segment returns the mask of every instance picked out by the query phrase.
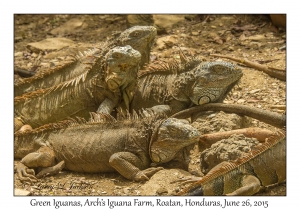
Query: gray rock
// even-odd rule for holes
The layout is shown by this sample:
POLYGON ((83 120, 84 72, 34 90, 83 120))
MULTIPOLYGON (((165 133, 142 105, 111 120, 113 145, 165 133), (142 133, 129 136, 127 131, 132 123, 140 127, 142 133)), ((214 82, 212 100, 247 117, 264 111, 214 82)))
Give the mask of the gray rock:
POLYGON ((28 196, 32 193, 31 192, 26 190, 15 188, 14 191, 14 195, 17 196, 28 196))
POLYGON ((157 49, 162 50, 167 48, 171 48, 173 45, 177 43, 178 37, 173 35, 169 36, 162 37, 157 39, 156 43, 157 47, 157 49))
POLYGON ((139 25, 140 26, 153 26, 154 24, 153 15, 151 14, 133 14, 131 15, 127 15, 126 18, 126 23, 128 28, 139 25))
POLYGON ((23 56, 23 52, 18 52, 14 53, 15 58, 16 57, 20 57, 23 56))
POLYGON ((142 186, 141 186, 140 190, 141 194, 139 195, 170 195, 175 194, 176 188, 179 184, 175 182, 176 183, 170 183, 172 182, 180 179, 180 178, 192 176, 189 172, 179 169, 166 169, 159 171, 152 176, 149 181, 142 186))
POLYGON ((74 44, 74 43, 72 40, 64 38, 47 38, 49 39, 45 39, 39 42, 29 43, 27 46, 28 49, 36 53, 38 53, 41 51, 45 51, 49 52, 62 49, 62 48, 67 47, 74 44))
POLYGON ((158 34, 162 34, 167 33, 167 31, 174 27, 176 25, 180 23, 185 21, 185 15, 153 15, 154 22, 154 26, 157 28, 157 32, 158 34))
POLYGON ((78 19, 75 18, 68 21, 62 25, 52 30, 50 33, 54 35, 62 35, 75 33, 82 30, 88 26, 88 24, 87 24, 82 21, 78 19))

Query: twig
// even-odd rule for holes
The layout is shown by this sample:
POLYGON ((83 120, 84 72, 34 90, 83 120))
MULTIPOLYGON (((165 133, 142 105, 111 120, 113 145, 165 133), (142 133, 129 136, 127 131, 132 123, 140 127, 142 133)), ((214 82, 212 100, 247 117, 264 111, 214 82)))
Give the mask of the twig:
POLYGON ((14 72, 16 74, 18 74, 23 77, 30 77, 35 75, 35 72, 31 72, 26 70, 20 69, 15 69, 14 72))
POLYGON ((250 61, 246 59, 241 59, 229 56, 216 54, 211 54, 209 55, 214 56, 222 58, 226 58, 240 63, 244 64, 249 67, 254 68, 256 69, 264 72, 271 76, 281 80, 286 81, 286 71, 284 70, 280 70, 276 69, 263 65, 250 61))
POLYGON ((200 106, 196 106, 179 112, 171 116, 171 117, 178 118, 186 118, 190 117, 191 114, 203 111, 222 111, 226 112, 239 114, 248 116, 277 127, 282 128, 286 126, 286 115, 278 114, 278 113, 266 110, 259 109, 257 108, 244 105, 229 104, 217 103, 208 103, 210 104, 205 104, 200 106))

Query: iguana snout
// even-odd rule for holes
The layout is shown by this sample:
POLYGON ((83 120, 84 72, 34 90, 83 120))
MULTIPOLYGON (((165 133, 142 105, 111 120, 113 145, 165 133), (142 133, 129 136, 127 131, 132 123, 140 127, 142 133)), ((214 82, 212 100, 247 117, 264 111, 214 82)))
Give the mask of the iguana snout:
POLYGON ((141 61, 141 55, 138 51, 133 49, 131 46, 127 45, 128 46, 114 48, 108 52, 107 56, 106 71, 106 80, 108 87, 111 91, 116 92, 120 91, 120 86, 123 89, 137 80, 137 73, 140 61, 141 61))
POLYGON ((150 147, 150 156, 153 161, 157 163, 165 163, 171 161, 175 157, 178 152, 187 146, 191 145, 199 140, 196 139, 200 134, 198 130, 191 126, 186 120, 182 120, 173 118, 169 118, 163 122, 158 129, 157 133, 152 140, 150 147))

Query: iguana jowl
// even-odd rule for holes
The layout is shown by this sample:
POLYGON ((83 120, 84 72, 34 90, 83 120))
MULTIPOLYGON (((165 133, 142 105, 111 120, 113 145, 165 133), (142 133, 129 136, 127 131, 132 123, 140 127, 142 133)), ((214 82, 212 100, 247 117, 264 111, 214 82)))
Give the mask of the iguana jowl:
MULTIPOLYGON (((108 113, 123 100, 128 107, 132 96, 128 93, 132 92, 136 85, 136 79, 141 57, 140 53, 129 46, 123 47, 116 47, 110 50, 106 55, 104 59, 100 60, 94 58, 90 58, 94 64, 93 66, 100 65, 98 62, 102 63, 105 59, 106 62, 102 70, 92 69, 73 79, 45 89, 42 89, 25 94, 14 99, 14 105, 15 117, 20 118, 23 124, 28 124, 34 128, 52 122, 56 122, 73 116, 83 117, 87 119, 89 116, 89 112, 101 112, 108 113), (118 88, 114 88, 113 92, 109 88, 106 81, 108 77, 110 82, 114 82, 118 88), (107 77, 103 77, 102 71, 106 70, 107 77)), ((19 129, 15 127, 17 131, 19 129)))
MULTIPOLYGON (((157 31, 155 27, 151 26, 135 26, 130 28, 119 34, 119 36, 113 38, 103 44, 97 48, 91 49, 83 53, 80 52, 78 55, 74 56, 74 60, 68 61, 60 66, 39 73, 32 77, 25 79, 21 82, 17 83, 14 87, 14 96, 20 96, 25 93, 31 92, 39 89, 43 89, 52 87, 66 81, 76 78, 80 77, 88 71, 102 71, 102 66, 105 65, 105 57, 108 52, 112 49, 117 46, 123 46, 130 45, 134 49, 141 53, 141 60, 140 67, 149 62, 150 51, 154 41, 157 31)), ((105 77, 106 71, 102 72, 103 76, 105 77)))
POLYGON ((64 166, 65 169, 81 172, 108 172, 117 171, 123 176, 128 179, 137 181, 146 180, 154 173, 163 168, 149 168, 151 160, 157 163, 165 163, 175 159, 178 154, 186 147, 195 143, 199 134, 197 130, 184 121, 173 118, 166 119, 165 116, 159 115, 144 116, 140 117, 136 114, 130 115, 130 117, 117 121, 109 115, 103 114, 96 114, 95 121, 85 122, 80 122, 80 120, 66 120, 61 122, 50 124, 28 131, 15 133, 14 146, 14 158, 23 158, 16 169, 21 180, 27 180, 26 176, 34 178, 32 175, 26 173, 27 167, 31 168, 38 167, 50 167, 39 173, 36 177, 41 177, 46 174, 56 172, 56 169, 64 166), (54 166, 56 162, 58 165, 54 166))
POLYGON ((196 58, 188 59, 181 55, 181 64, 176 61, 169 63, 161 63, 149 65, 147 70, 139 71, 138 86, 131 105, 131 109, 138 110, 151 107, 155 110, 163 110, 162 105, 167 105, 167 110, 171 109, 170 115, 194 105, 200 105, 221 100, 232 86, 242 77, 242 70, 233 64, 228 62, 215 61, 213 62, 203 62, 196 58))

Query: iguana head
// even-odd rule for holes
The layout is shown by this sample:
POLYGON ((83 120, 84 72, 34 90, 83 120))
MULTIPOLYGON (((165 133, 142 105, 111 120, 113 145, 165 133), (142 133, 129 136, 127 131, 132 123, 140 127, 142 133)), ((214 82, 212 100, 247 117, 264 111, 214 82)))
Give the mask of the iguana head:
POLYGON ((212 102, 216 102, 222 99, 231 87, 242 77, 242 70, 232 63, 219 61, 215 61, 213 62, 204 62, 195 67, 194 69, 180 74, 177 78, 173 84, 173 97, 180 101, 187 101, 191 100, 193 104, 200 105, 212 102))
POLYGON ((116 47, 110 50, 106 55, 106 75, 105 80, 107 84, 109 89, 114 92, 121 92, 126 105, 128 102, 128 107, 132 98, 131 89, 136 85, 138 69, 139 69, 139 64, 141 60, 141 55, 138 51, 133 49, 131 46, 128 45, 123 47, 116 47))
POLYGON ((125 45, 129 45, 134 49, 140 52, 142 56, 141 61, 141 65, 142 67, 145 63, 149 63, 150 55, 150 51, 155 39, 157 32, 156 28, 152 26, 134 26, 130 28, 121 33, 119 39, 121 43, 120 44, 124 46, 125 45))
POLYGON ((199 131, 193 127, 185 120, 181 120, 174 118, 169 118, 163 122, 159 127, 156 133, 152 137, 149 150, 150 150, 150 156, 153 162, 158 163, 165 163, 170 161, 175 158, 176 155, 183 149, 188 146, 193 144, 198 141, 197 137, 200 135, 199 131))

